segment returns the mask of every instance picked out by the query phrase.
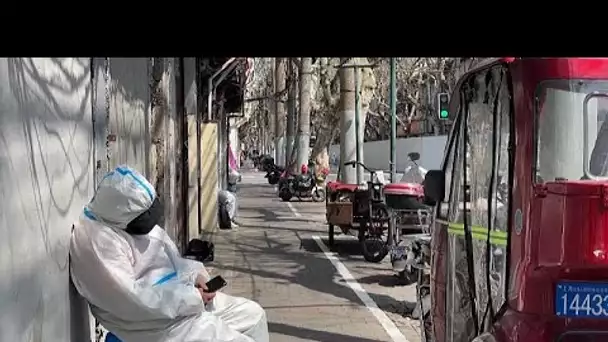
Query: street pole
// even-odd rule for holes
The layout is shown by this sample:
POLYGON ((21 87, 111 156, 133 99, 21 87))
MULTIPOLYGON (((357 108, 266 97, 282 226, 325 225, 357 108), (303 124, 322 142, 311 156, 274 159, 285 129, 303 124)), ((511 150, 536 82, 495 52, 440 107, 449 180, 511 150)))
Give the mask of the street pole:
MULTIPOLYGON (((359 78, 359 69, 356 65, 354 69, 355 87, 355 129, 356 151, 356 160, 358 163, 361 162, 360 144, 359 140, 360 134, 359 135, 360 117, 359 119, 360 113, 360 96, 359 91, 360 87, 359 78)), ((358 165, 356 165, 356 178, 357 184, 361 184, 361 178, 360 171, 362 168, 358 165)))
MULTIPOLYGON (((395 58, 390 58, 390 80, 389 84, 390 102, 391 125, 390 146, 390 177, 391 183, 396 182, 396 127, 396 62, 395 58)), ((387 242, 389 246, 392 246, 394 242, 394 232, 396 228, 396 219, 394 215, 391 215, 389 225, 387 242)))
POLYGON ((395 58, 390 58, 390 100, 391 122, 390 150, 390 167, 391 183, 396 182, 396 158, 397 160, 396 151, 396 125, 397 127, 396 118, 396 63, 395 58))

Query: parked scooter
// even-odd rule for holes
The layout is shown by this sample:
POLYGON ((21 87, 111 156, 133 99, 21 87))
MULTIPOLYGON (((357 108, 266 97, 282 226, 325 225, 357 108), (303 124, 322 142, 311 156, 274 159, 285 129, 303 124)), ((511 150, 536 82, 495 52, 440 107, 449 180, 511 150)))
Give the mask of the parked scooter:
POLYGON ((275 165, 275 161, 273 157, 269 155, 263 155, 259 157, 257 168, 261 171, 266 172, 270 171, 273 166, 275 165))
POLYGON ((282 175, 285 170, 283 167, 276 165, 272 165, 265 175, 265 178, 267 178, 269 184, 274 185, 278 183, 282 175))
MULTIPOLYGON (((279 190, 288 182, 292 180, 291 179, 295 176, 288 170, 290 169, 284 169, 282 173, 280 175, 279 179, 277 183, 277 187, 275 187, 279 190)), ((277 191, 277 193, 278 195, 279 191, 277 191)))
POLYGON ((325 180, 326 176, 308 172, 308 166, 302 164, 301 175, 288 175, 281 183, 279 190, 279 197, 284 201, 290 201, 293 196, 297 197, 300 201, 303 198, 310 198, 315 202, 320 202, 325 201, 326 196, 325 185, 325 180))

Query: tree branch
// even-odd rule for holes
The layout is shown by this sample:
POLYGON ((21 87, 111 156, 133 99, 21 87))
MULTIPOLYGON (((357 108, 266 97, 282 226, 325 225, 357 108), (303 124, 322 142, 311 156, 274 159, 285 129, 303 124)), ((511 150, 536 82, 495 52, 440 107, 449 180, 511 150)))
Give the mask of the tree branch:
POLYGON ((320 62, 320 81, 323 92, 324 97, 327 104, 328 108, 334 108, 337 104, 339 100, 339 97, 332 94, 331 91, 332 88, 331 83, 328 79, 329 75, 328 76, 329 70, 329 62, 326 58, 322 58, 320 62))

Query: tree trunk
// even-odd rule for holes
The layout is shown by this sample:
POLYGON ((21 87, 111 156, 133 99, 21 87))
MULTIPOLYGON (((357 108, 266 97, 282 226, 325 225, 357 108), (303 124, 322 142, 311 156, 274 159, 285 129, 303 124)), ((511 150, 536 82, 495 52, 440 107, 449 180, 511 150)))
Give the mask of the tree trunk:
POLYGON ((311 157, 315 163, 315 170, 318 172, 325 168, 329 170, 330 166, 329 162, 330 160, 328 150, 334 140, 339 133, 339 130, 336 129, 340 123, 339 118, 331 122, 333 123, 328 126, 321 128, 316 135, 316 141, 311 153, 311 157))
POLYGON ((297 165, 300 166, 304 164, 307 164, 309 156, 310 132, 310 116, 311 102, 312 58, 308 57, 303 57, 300 64, 299 79, 300 86, 299 91, 300 104, 299 111, 298 134, 297 161, 297 165))
POLYGON ((285 152, 284 148, 285 142, 285 106, 284 102, 285 78, 285 59, 281 58, 275 58, 275 81, 274 85, 275 95, 275 164, 285 166, 285 152))
POLYGON ((295 110, 296 92, 296 87, 294 65, 293 58, 289 58, 288 69, 288 79, 289 81, 288 85, 287 112, 286 135, 285 152, 286 166, 290 166, 291 172, 295 172, 296 162, 293 157, 294 147, 294 140, 295 118, 296 114, 295 110))
MULTIPOLYGON (((340 123, 337 121, 333 128, 326 128, 326 127, 319 129, 316 135, 316 141, 314 146, 310 154, 310 158, 314 161, 315 165, 315 170, 319 171, 324 168, 329 169, 330 165, 329 164, 328 149, 335 138, 338 132, 335 128, 340 123)), ((304 162, 306 163, 307 159, 304 162)))
MULTIPOLYGON (((276 124, 276 117, 275 113, 276 105, 276 101, 274 91, 267 89, 266 95, 269 97, 268 110, 264 112, 262 121, 264 125, 266 134, 265 139, 265 144, 263 150, 265 154, 269 154, 274 157, 274 147, 276 124)), ((273 77, 273 83, 274 81, 274 73, 272 73, 273 77)))
MULTIPOLYGON (((356 168, 350 167, 345 167, 344 163, 349 161, 356 160, 356 141, 355 118, 355 78, 354 69, 352 68, 342 68, 339 70, 340 90, 339 112, 340 116, 340 153, 341 175, 341 180, 346 183, 352 184, 356 184, 356 168)), ((346 63, 348 58, 342 60, 342 63, 346 63)))
POLYGON ((150 179, 158 194, 162 198, 164 191, 165 160, 164 145, 164 121, 167 110, 167 100, 163 91, 161 82, 164 70, 164 58, 154 58, 153 62, 152 81, 150 86, 152 95, 151 104, 152 117, 151 142, 153 147, 151 150, 151 164, 154 164, 150 179))

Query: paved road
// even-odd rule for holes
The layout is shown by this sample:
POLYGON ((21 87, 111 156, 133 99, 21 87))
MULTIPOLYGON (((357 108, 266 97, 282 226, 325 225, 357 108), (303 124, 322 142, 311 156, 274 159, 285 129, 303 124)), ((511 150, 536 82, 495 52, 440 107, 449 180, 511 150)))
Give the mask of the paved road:
POLYGON ((307 202, 282 202, 277 198, 273 187, 265 183, 262 173, 244 173, 239 190, 239 218, 242 224, 237 231, 222 231, 216 237, 216 261, 210 265, 213 272, 221 273, 229 282, 228 293, 256 299, 267 311, 272 342, 321 341, 364 342, 378 341, 419 342, 418 323, 403 316, 410 309, 408 302, 415 301, 414 286, 399 286, 387 260, 379 264, 366 263, 358 251, 356 239, 340 239, 336 241, 336 253, 330 252, 322 241, 326 236, 326 229, 323 204, 307 202), (322 238, 315 241, 315 235, 322 238))

